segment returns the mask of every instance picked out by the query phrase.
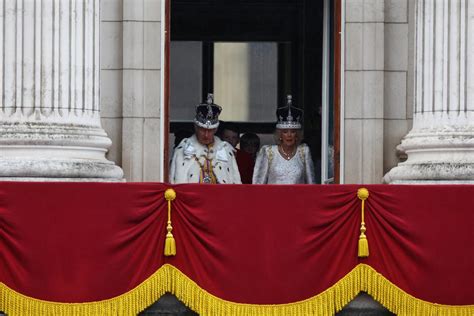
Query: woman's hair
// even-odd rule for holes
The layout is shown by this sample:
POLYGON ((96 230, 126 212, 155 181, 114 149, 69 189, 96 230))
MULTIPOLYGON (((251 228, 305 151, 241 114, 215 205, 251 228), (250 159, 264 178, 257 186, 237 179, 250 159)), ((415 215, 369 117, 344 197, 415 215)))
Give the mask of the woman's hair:
MULTIPOLYGON (((275 129, 274 134, 275 143, 278 145, 282 144, 281 143, 281 137, 282 129, 275 129)), ((298 145, 302 142, 303 138, 303 130, 301 129, 296 129, 296 145, 298 145)))

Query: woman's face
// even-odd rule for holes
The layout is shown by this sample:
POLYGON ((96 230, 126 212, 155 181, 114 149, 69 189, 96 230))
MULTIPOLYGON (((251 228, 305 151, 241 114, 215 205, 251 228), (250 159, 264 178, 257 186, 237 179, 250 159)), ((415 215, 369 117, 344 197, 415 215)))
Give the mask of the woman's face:
POLYGON ((294 129, 285 129, 281 130, 281 144, 287 147, 291 147, 295 145, 297 140, 297 131, 294 129))

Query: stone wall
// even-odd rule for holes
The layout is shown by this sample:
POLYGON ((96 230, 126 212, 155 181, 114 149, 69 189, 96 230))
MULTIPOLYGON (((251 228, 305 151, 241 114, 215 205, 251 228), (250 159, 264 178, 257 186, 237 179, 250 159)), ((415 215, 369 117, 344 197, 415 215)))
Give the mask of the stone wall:
MULTIPOLYGON (((343 125, 344 129, 344 183, 381 183, 383 175, 398 163, 396 147, 411 128, 413 111, 414 0, 345 0, 345 56, 344 91, 345 105, 343 125)), ((101 89, 102 125, 114 143, 107 157, 122 166, 127 181, 155 181, 160 180, 162 155, 160 148, 161 50, 161 10, 162 4, 160 0, 102 0, 101 15, 101 89)))
POLYGON ((161 115, 160 111, 161 89, 161 10, 162 4, 160 0, 102 0, 101 7, 101 89, 102 123, 104 128, 112 140, 113 144, 108 154, 109 159, 113 160, 123 168, 127 181, 160 181, 162 154, 160 148, 160 134, 161 115))
POLYGON ((402 138, 411 128, 413 101, 413 32, 409 32, 414 27, 414 0, 345 0, 345 43, 344 122, 344 183, 381 183, 383 174, 398 163, 396 148, 402 138))
POLYGON ((400 143, 401 139, 405 136, 412 126, 413 111, 414 65, 414 31, 415 1, 411 0, 385 0, 385 61, 384 84, 384 107, 383 172, 384 174, 399 163, 399 157, 396 148, 400 143))

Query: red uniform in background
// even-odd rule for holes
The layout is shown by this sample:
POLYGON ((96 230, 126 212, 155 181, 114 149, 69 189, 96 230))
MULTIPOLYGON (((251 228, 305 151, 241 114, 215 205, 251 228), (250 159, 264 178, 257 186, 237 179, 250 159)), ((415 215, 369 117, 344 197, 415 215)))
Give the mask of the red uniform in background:
POLYGON ((236 149, 236 159, 241 178, 242 183, 245 184, 252 184, 252 180, 254 167, 255 162, 251 154, 239 149, 236 149))

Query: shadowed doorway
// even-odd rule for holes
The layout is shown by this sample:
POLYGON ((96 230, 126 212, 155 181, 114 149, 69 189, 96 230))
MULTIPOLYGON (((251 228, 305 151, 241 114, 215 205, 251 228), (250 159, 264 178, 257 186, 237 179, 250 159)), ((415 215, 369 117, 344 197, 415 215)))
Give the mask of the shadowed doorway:
POLYGON ((304 110, 304 142, 309 145, 318 177, 320 180, 321 152, 321 120, 323 64, 323 24, 324 0, 219 0, 209 1, 171 0, 171 9, 170 30, 171 34, 170 57, 170 143, 172 148, 175 133, 186 131, 191 132, 193 127, 192 119, 195 105, 205 100, 207 93, 214 93, 216 103, 223 107, 222 120, 236 122, 242 132, 256 132, 262 139, 262 144, 273 143, 272 136, 276 119, 275 112, 276 108, 285 104, 287 94, 292 94, 295 105, 304 110))

